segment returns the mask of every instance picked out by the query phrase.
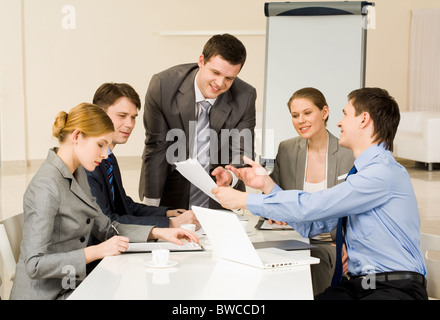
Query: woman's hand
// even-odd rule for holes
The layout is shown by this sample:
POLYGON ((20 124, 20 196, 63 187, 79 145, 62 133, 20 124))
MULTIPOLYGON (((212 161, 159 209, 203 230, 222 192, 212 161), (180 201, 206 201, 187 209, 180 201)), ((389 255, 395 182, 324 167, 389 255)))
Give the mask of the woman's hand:
POLYGON ((184 244, 183 243, 182 239, 186 240, 190 242, 192 241, 196 243, 199 243, 198 237, 192 231, 180 228, 158 228, 156 227, 151 230, 150 234, 149 239, 160 239, 171 242, 180 245, 184 244))
POLYGON ((86 264, 93 261, 104 258, 104 257, 109 256, 119 255, 121 252, 125 252, 128 248, 129 242, 129 238, 122 236, 113 236, 113 237, 97 245, 92 246, 84 248, 85 256, 86 260, 86 264))
POLYGON ((274 223, 278 225, 281 225, 286 226, 287 224, 286 222, 273 220, 271 219, 269 219, 267 220, 270 225, 272 225, 274 223))

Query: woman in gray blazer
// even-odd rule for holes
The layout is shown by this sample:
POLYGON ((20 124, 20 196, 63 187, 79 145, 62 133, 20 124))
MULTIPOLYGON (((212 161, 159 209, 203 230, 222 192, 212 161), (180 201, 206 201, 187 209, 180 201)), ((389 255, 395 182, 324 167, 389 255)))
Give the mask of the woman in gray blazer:
MULTIPOLYGON (((294 92, 287 105, 292 118, 292 123, 299 136, 280 143, 271 177, 283 190, 296 189, 312 192, 332 187, 344 181, 346 175, 353 166, 354 159, 353 152, 349 149, 339 146, 338 139, 325 129, 329 114, 329 108, 323 94, 315 88, 304 88, 294 92)), ((320 258, 320 264, 311 266, 314 294, 316 295, 323 291, 330 286, 334 270, 336 255, 336 247, 332 246, 334 242, 330 234, 322 234, 310 241, 317 247, 310 252, 314 256, 320 258)))
POLYGON ((198 242, 197 237, 189 231, 179 228, 171 229, 113 223, 104 215, 91 194, 84 168, 93 171, 103 159, 107 158, 107 147, 112 142, 113 132, 113 123, 102 109, 94 105, 83 103, 74 108, 69 113, 59 112, 53 127, 53 134, 60 141, 60 147, 50 149, 46 160, 32 179, 24 195, 24 226, 20 257, 17 264, 16 273, 10 299, 66 299, 70 294, 86 276, 86 264, 106 256, 119 254, 127 249, 129 242, 140 242, 159 238, 181 244, 180 237, 198 242), (91 233, 102 242, 95 246, 86 247, 91 233))

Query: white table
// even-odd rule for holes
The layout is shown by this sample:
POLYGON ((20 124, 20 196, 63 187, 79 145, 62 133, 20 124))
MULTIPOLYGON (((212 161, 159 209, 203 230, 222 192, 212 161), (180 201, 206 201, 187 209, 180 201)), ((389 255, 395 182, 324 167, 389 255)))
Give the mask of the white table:
MULTIPOLYGON (((200 252, 170 252, 170 259, 177 262, 176 266, 162 269, 148 268, 143 264, 151 259, 151 253, 130 253, 106 257, 98 265, 75 290, 68 299, 117 299, 176 300, 256 300, 313 299, 310 265, 265 270, 214 257, 211 247, 205 244, 206 251, 200 252)), ((294 231, 262 231, 256 230, 249 236, 252 242, 261 241, 296 239, 307 241, 294 231)), ((206 243, 206 237, 202 236, 200 240, 201 244, 206 243)), ((303 254, 310 254, 307 249, 303 254)))

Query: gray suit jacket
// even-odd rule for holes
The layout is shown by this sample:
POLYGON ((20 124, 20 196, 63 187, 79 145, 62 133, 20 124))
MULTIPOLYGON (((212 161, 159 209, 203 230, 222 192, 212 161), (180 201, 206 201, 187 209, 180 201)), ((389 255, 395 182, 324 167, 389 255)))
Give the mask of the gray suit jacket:
MULTIPOLYGON (((55 299, 66 298, 72 291, 86 276, 86 267, 84 249, 87 245, 91 233, 102 242, 115 234, 111 225, 110 219, 104 215, 91 194, 84 168, 80 167, 72 175, 60 158, 55 154, 55 149, 50 149, 46 160, 32 179, 24 195, 24 226, 20 257, 17 264, 16 273, 11 294, 11 299, 55 299)), ((131 242, 140 242, 147 241, 151 227, 145 226, 124 225, 114 221, 113 225, 118 229, 120 234, 129 237, 131 242)))
MULTIPOLYGON (((151 198, 161 198, 160 205, 175 208, 188 208, 190 184, 175 168, 175 164, 167 162, 167 151, 176 141, 167 141, 166 136, 172 128, 174 133, 180 132, 179 140, 183 146, 179 151, 179 161, 188 159, 193 146, 194 134, 191 130, 190 121, 196 121, 194 80, 198 70, 197 64, 185 64, 173 67, 153 76, 150 82, 145 100, 144 123, 146 134, 139 188, 139 194, 141 201, 144 197, 151 198)), ((254 147, 255 107, 256 89, 237 77, 229 90, 218 97, 210 112, 210 127, 218 134, 218 151, 214 150, 210 157, 217 158, 218 163, 211 163, 211 169, 221 165, 241 163, 243 153, 253 159, 254 147), (243 140, 237 144, 221 139, 221 129, 249 129, 251 134, 250 141, 251 147, 246 152, 243 140), (233 150, 239 151, 233 159, 233 150)), ((211 199, 210 206, 215 207, 216 202, 211 199)), ((244 190, 244 184, 239 187, 244 190)))
MULTIPOLYGON (((276 158, 273 172, 271 174, 272 179, 284 190, 290 190, 292 189, 303 190, 304 186, 305 165, 307 150, 307 140, 300 137, 296 137, 284 141, 280 143, 276 158)), ((339 146, 337 138, 328 131, 329 137, 328 156, 327 179, 327 187, 330 188, 344 181, 343 175, 347 174, 352 167, 354 162, 354 158, 352 150, 339 146)))

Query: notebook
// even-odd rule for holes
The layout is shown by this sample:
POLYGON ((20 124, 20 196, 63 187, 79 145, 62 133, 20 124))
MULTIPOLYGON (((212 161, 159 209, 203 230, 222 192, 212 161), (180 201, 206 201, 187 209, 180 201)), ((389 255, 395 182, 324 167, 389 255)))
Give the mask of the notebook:
POLYGON ((203 249, 199 244, 192 242, 185 242, 181 245, 169 242, 151 242, 129 243, 128 249, 124 252, 150 252, 156 249, 167 249, 171 252, 197 251, 202 251, 203 249))
POLYGON ((299 265, 320 263, 318 258, 310 257, 308 253, 304 251, 286 251, 276 248, 267 248, 255 249, 247 234, 241 225, 238 218, 235 214, 222 211, 215 210, 194 206, 192 208, 203 229, 212 245, 215 255, 221 258, 263 269, 285 267, 299 265))
POLYGON ((272 241, 252 242, 253 246, 257 249, 264 248, 273 247, 284 250, 288 251, 295 250, 309 250, 317 247, 315 246, 299 240, 274 240, 276 241, 272 241))

